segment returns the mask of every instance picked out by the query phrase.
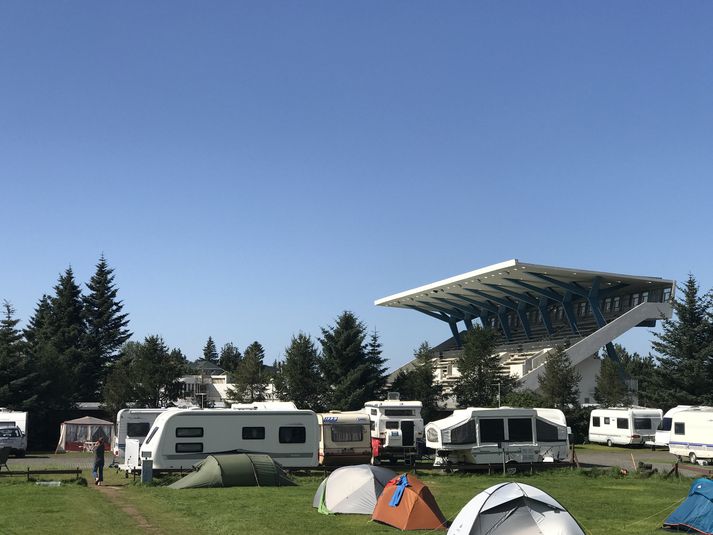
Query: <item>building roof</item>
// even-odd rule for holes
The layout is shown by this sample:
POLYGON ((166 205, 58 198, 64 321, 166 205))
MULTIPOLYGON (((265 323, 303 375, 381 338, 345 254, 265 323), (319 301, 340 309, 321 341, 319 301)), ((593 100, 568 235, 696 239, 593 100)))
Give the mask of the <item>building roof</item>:
POLYGON ((497 304, 499 300, 515 301, 535 299, 549 291, 562 292, 568 286, 586 292, 590 291, 595 280, 601 290, 626 287, 635 290, 645 291, 647 287, 671 287, 673 292, 675 281, 652 276, 639 276, 571 268, 540 265, 513 259, 381 298, 375 301, 375 305, 382 306, 438 311, 442 308, 450 309, 453 305, 447 300, 470 303, 468 299, 477 301, 490 300, 497 304))

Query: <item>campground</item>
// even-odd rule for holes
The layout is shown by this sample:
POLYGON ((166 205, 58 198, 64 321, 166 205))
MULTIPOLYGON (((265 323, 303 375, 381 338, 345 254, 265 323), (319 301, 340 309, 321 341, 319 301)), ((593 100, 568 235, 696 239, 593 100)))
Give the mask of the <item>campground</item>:
MULTIPOLYGON (((346 535, 368 533, 397 533, 396 529, 369 521, 368 517, 356 515, 321 516, 310 506, 322 476, 297 476, 298 487, 234 488, 174 490, 155 485, 141 486, 110 468, 105 472, 106 485, 102 488, 72 484, 55 487, 39 486, 20 477, 0 477, 0 502, 4 504, 0 533, 10 535, 68 532, 78 535, 96 533, 98 526, 111 526, 110 533, 194 534, 199 533, 232 534, 317 533, 346 535)), ((593 470, 563 469, 535 474, 494 475, 419 473, 419 478, 428 485, 446 517, 451 520, 469 500, 483 489, 502 481, 522 481, 548 492, 563 504, 590 534, 625 533, 629 534, 662 533, 659 529, 663 520, 686 495, 691 482, 690 477, 664 478, 657 474, 647 477, 630 472, 627 476, 616 475, 619 471, 602 468, 593 470)), ((633 453, 644 462, 655 452, 614 448, 601 453, 593 446, 585 455, 604 456, 608 453, 624 459, 633 453)), ((48 456, 43 459, 47 468, 74 466, 86 467, 87 454, 64 455, 61 464, 48 456)), ((31 459, 35 467, 40 467, 43 455, 34 458, 11 460, 10 465, 17 470, 31 459)), ((89 470, 84 470, 84 477, 90 478, 89 470)))

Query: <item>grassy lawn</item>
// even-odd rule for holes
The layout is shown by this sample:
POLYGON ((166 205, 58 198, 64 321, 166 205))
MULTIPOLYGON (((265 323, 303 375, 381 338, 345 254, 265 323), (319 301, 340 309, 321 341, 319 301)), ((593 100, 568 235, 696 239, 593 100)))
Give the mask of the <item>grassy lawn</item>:
MULTIPOLYGON (((312 499, 321 478, 298 478, 299 487, 271 488, 244 488, 173 490, 163 487, 132 485, 120 475, 107 471, 107 484, 127 484, 119 493, 122 501, 137 508, 151 525, 173 535, 204 533, 219 534, 324 533, 344 535, 370 533, 397 533, 393 528, 370 522, 368 517, 353 515, 323 516, 311 507, 312 499)), ((550 493, 569 509, 590 534, 601 535, 612 533, 640 534, 657 533, 662 521, 686 494, 691 481, 685 478, 675 479, 600 476, 594 477, 566 469, 527 476, 443 475, 424 475, 421 479, 428 484, 447 518, 451 519, 478 492, 500 481, 517 480, 536 486, 550 493)), ((98 526, 111 526, 112 534, 128 527, 127 533, 141 533, 131 519, 92 488, 73 486, 49 488, 0 479, 0 503, 4 503, 2 526, 17 526, 1 532, 15 535, 59 532, 68 529, 74 534, 95 533, 98 526)))

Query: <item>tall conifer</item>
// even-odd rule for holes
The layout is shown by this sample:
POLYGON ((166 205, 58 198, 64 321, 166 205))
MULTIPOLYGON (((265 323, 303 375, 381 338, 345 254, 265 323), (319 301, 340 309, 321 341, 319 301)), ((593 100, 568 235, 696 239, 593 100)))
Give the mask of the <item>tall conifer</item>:
POLYGON ((324 391, 324 382, 319 369, 320 358, 318 350, 311 338, 305 334, 301 333, 292 337, 290 345, 285 349, 285 361, 278 364, 276 387, 280 392, 281 399, 292 401, 300 408, 311 409, 318 412, 324 409, 323 401, 324 391))

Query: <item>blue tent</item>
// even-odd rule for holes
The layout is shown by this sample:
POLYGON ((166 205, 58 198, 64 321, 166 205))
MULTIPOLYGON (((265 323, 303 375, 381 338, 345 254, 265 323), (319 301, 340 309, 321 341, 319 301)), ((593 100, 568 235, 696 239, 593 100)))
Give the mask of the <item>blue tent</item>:
POLYGON ((693 482, 687 498, 664 522, 664 527, 692 530, 708 535, 713 535, 713 480, 703 478, 699 478, 693 482))

